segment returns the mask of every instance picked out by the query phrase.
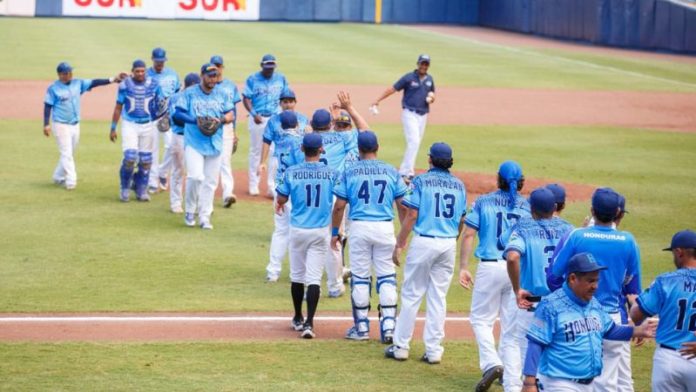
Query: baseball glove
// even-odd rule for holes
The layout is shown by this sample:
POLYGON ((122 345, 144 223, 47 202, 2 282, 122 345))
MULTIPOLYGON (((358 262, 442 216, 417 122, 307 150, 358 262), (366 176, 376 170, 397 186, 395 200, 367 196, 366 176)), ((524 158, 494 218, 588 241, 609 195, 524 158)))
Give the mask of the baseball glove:
POLYGON ((151 105, 153 106, 151 109, 151 113, 153 113, 153 119, 156 120, 163 117, 168 113, 169 105, 169 98, 160 98, 152 101, 151 105))
POLYGON ((162 116, 157 123, 157 127, 158 131, 163 133, 168 131, 169 130, 171 125, 169 116, 162 116))
POLYGON ((220 119, 213 117, 197 117, 197 124, 200 132, 207 136, 212 136, 219 128, 221 124, 220 119))

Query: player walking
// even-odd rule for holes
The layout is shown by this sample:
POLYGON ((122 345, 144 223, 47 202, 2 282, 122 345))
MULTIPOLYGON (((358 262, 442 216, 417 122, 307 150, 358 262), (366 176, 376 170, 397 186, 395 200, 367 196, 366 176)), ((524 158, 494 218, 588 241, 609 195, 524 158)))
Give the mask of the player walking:
POLYGON ((322 138, 319 134, 311 133, 303 136, 302 149, 305 155, 305 162, 289 167, 280 179, 276 190, 277 194, 276 210, 279 215, 285 213, 284 206, 288 200, 292 201, 290 240, 290 270, 291 292, 295 314, 292 321, 292 327, 297 331, 302 330, 301 337, 310 339, 315 337, 313 320, 319 302, 321 281, 324 261, 328 256, 330 233, 331 208, 333 201, 333 191, 338 172, 319 162, 322 146, 322 138), (307 303, 307 318, 303 320, 302 307, 305 285, 307 285, 306 299, 307 303))
MULTIPOLYGON (((261 71, 248 76, 243 94, 243 103, 250 116, 248 124, 250 135, 249 158, 249 193, 253 196, 259 195, 259 189, 260 177, 258 173, 258 167, 262 153, 263 135, 267 122, 272 115, 280 112, 279 99, 282 92, 288 89, 288 83, 284 75, 276 71, 276 58, 270 54, 266 54, 261 61, 261 71)), ((268 195, 273 197, 275 186, 275 174, 277 163, 272 159, 267 177, 268 195)))
POLYGON ((67 62, 60 62, 56 69, 59 79, 48 87, 44 100, 43 134, 48 138, 53 131, 60 155, 58 163, 53 174, 53 180, 55 184, 64 186, 68 190, 75 189, 77 182, 77 176, 74 159, 74 154, 78 146, 80 135, 80 96, 95 87, 106 85, 115 82, 121 82, 127 75, 123 73, 107 79, 73 79, 72 68, 67 62), (51 127, 50 118, 53 123, 51 127))
MULTIPOLYGON (((471 322, 479 350, 479 365, 483 375, 475 391, 486 391, 494 381, 502 376, 504 367, 512 366, 511 373, 515 374, 514 365, 519 362, 519 354, 514 346, 514 320, 517 310, 515 298, 507 272, 506 264, 503 254, 504 247, 499 242, 500 236, 511 228, 520 218, 530 216, 530 209, 528 201, 518 193, 524 187, 524 177, 520 165, 512 160, 501 163, 498 172, 498 190, 479 197, 473 204, 465 221, 466 227, 460 253, 460 284, 468 290, 473 282, 468 266, 468 261, 473 249, 474 237, 478 234, 479 244, 474 255, 480 260, 477 268, 476 279, 480 284, 474 284, 471 311, 471 322), (500 314, 500 347, 496 353, 493 331, 494 322, 500 314)), ((505 384, 513 383, 512 378, 505 377, 505 384)))
POLYGON ((380 336, 383 343, 392 343, 396 319, 397 293, 396 273, 391 258, 396 243, 393 224, 394 214, 393 207, 395 201, 401 209, 401 200, 408 189, 395 168, 377 159, 377 154, 379 147, 377 137, 372 131, 366 131, 359 134, 357 142, 361 160, 348 167, 340 176, 334 192, 337 198, 333 208, 332 229, 332 248, 337 252, 339 243, 339 228, 344 216, 346 205, 350 205, 349 219, 353 230, 353 235, 349 237, 349 243, 351 267, 351 294, 354 324, 347 332, 346 339, 365 340, 369 339, 369 315, 373 268, 376 276, 376 289, 379 299, 380 336))
POLYGON ((686 343, 694 344, 696 327, 696 233, 690 230, 683 230, 673 236, 670 247, 663 250, 672 252, 673 260, 677 270, 659 275, 649 288, 639 295, 630 312, 631 317, 636 324, 640 324, 648 317, 659 315, 660 320, 657 330, 656 340, 658 344, 654 354, 652 376, 652 388, 653 392, 696 391, 696 361, 688 359, 677 351, 686 343))
POLYGON ((406 141, 406 150, 399 171, 401 175, 406 177, 407 181, 411 180, 415 173, 415 163, 420 144, 423 138, 430 106, 434 101, 435 84, 433 78, 428 72, 430 61, 430 55, 423 54, 418 57, 416 70, 406 74, 392 86, 385 90, 382 94, 372 105, 373 113, 376 113, 376 108, 380 102, 398 91, 404 90, 402 101, 402 119, 404 134, 406 141))
POLYGON ((393 255, 394 264, 399 265, 399 259, 411 230, 415 233, 410 245, 404 270, 404 279, 401 294, 401 309, 394 333, 393 344, 385 350, 386 357, 404 361, 409 355, 409 343, 412 337, 418 310, 424 295, 426 299, 426 317, 423 338, 425 346, 425 352, 421 359, 430 364, 440 363, 444 350, 441 344, 444 337, 444 328, 446 313, 446 295, 450 285, 454 267, 457 239, 463 227, 466 210, 466 192, 464 184, 448 172, 453 163, 451 147, 444 143, 436 143, 431 146, 429 156, 430 171, 414 178, 410 189, 402 203, 408 209, 398 236, 393 255))

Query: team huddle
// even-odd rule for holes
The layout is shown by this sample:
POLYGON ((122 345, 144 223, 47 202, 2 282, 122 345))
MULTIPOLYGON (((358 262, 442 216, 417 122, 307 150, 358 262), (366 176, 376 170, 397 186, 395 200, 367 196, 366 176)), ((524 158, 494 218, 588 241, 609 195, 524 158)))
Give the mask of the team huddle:
POLYGON ((223 77, 224 60, 215 55, 197 72, 186 75, 182 89, 177 73, 165 66, 166 52, 159 47, 152 51, 153 67, 134 60, 130 75, 122 73, 107 79, 73 79, 71 65, 62 62, 57 69, 59 79, 48 88, 44 104, 44 135, 55 134, 61 156, 52 179, 69 190, 76 189, 77 177, 73 155, 79 141, 80 95, 95 87, 119 82, 109 137, 115 143, 121 121, 120 201, 149 201, 152 194, 169 188, 171 212, 183 213, 185 225, 210 230, 216 189, 221 185, 223 206, 228 208, 237 201, 230 161, 237 148, 237 103, 242 102, 249 116, 249 194, 258 197, 261 180, 266 175, 269 196, 274 198, 274 225, 266 274, 267 283, 277 282, 287 253, 294 313, 290 325, 303 339, 316 337, 315 320, 325 270, 329 299, 342 296, 349 279, 353 322, 345 334, 346 340, 370 340, 370 312, 373 283, 377 297, 379 339, 386 345, 386 358, 408 360, 418 309, 426 299, 423 361, 431 365, 443 361, 447 295, 459 257, 459 284, 473 291, 470 320, 476 339, 482 376, 475 391, 485 391, 498 380, 506 391, 633 391, 630 339, 640 346, 645 338, 656 338, 652 380, 655 391, 696 391, 696 233, 687 229, 674 235, 670 247, 677 270, 660 275, 648 289, 642 291, 640 250, 632 234, 618 229, 627 212, 625 197, 610 188, 597 188, 591 199, 591 217, 576 228, 561 217, 567 199, 564 187, 551 183, 523 197, 524 177, 521 165, 507 160, 498 167, 497 190, 479 197, 467 207, 466 185, 449 171, 454 164, 452 146, 442 142, 431 144, 428 153, 429 170, 416 176, 415 163, 431 104, 435 101, 435 83, 429 72, 430 56, 419 55, 416 69, 402 77, 373 103, 370 109, 376 115, 379 102, 398 91, 403 91, 402 118, 407 147, 399 170, 379 159, 380 141, 344 91, 338 93, 336 102, 308 117, 294 110, 297 98, 271 55, 262 56, 260 71, 250 75, 241 94, 233 82, 223 77), (401 290, 397 288, 397 269, 407 246, 401 290), (472 253, 479 262, 474 280, 468 268, 472 253), (496 349, 494 325, 499 318, 500 340, 496 349), (164 157, 159 162, 160 137, 164 143, 164 157), (394 232, 394 220, 399 219, 400 231, 394 232), (344 252, 348 254, 349 270, 344 264, 344 252))

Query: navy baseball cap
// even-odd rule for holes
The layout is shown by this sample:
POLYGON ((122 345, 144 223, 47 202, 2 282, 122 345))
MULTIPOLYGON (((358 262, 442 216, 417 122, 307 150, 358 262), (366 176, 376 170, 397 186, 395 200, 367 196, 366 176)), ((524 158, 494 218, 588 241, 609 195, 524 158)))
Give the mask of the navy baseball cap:
POLYGON ((308 133, 303 137, 303 141, 302 145, 306 148, 315 149, 322 147, 322 136, 317 133, 308 133))
POLYGON ((567 274, 574 273, 584 273, 604 270, 608 268, 607 267, 599 265, 591 253, 586 252, 577 254, 570 258, 567 269, 567 274))
POLYGON ((559 184, 555 183, 550 184, 546 185, 546 188, 550 190, 554 194, 556 203, 561 204, 565 203, 566 199, 566 192, 563 186, 559 184))
POLYGON ((626 199, 623 195, 619 194, 619 208, 622 213, 628 213, 628 212, 625 207, 626 203, 626 199))
POLYGON ((692 249, 696 248, 696 233, 688 229, 676 233, 672 238, 670 247, 663 249, 665 251, 670 251, 676 248, 692 249))
POLYGON ((378 146, 378 139, 375 133, 371 131, 367 130, 366 131, 360 132, 358 136, 358 147, 362 150, 371 151, 375 150, 378 146))
POLYGON ((547 214, 555 211, 556 205, 556 198, 553 192, 549 189, 544 187, 540 187, 531 192, 529 200, 530 205, 532 210, 542 213, 547 214))
POLYGON ((352 121, 350 116, 348 112, 342 110, 339 114, 337 118, 335 119, 335 123, 339 124, 344 124, 351 125, 352 121))
POLYGON ((215 64, 213 65, 219 66, 224 65, 224 62, 222 56, 218 55, 213 55, 210 59, 210 63, 215 64))
POLYGON ((296 128, 298 124, 298 120, 295 112, 288 110, 281 112, 279 117, 282 129, 292 129, 296 128))
POLYGON ((314 128, 323 128, 329 126, 331 122, 331 114, 325 109, 317 109, 312 116, 311 125, 314 128))
POLYGON ((436 159, 452 159, 452 151, 451 147, 447 144, 443 142, 436 142, 430 147, 429 156, 436 159))
POLYGON ((418 58, 418 62, 416 63, 420 64, 424 62, 430 64, 430 56, 427 54, 421 54, 418 58))
POLYGON ((136 59, 132 64, 132 69, 142 68, 146 68, 146 65, 144 61, 140 59, 136 59))
POLYGON ((261 64, 262 68, 268 69, 277 67, 276 66, 276 58, 271 54, 268 54, 264 55, 261 61, 261 64))
POLYGON ((296 96, 293 90, 288 88, 286 89, 284 89, 281 93, 279 100, 288 99, 295 99, 296 101, 296 96))
POLYGON ((71 65, 69 63, 65 62, 62 62, 58 64, 56 69, 57 73, 62 73, 71 72, 73 69, 71 65))
POLYGON ((615 216, 620 206, 620 195, 611 188, 598 188, 594 193, 592 197, 592 207, 597 214, 615 216))
POLYGON ((215 76, 219 73, 217 68, 214 64, 210 63, 205 63, 201 68, 201 74, 204 75, 211 76, 215 76))
POLYGON ((190 73, 186 75, 184 82, 185 87, 188 87, 195 84, 199 84, 200 82, 200 78, 198 74, 194 73, 190 73))
POLYGON ((153 49, 152 54, 152 60, 155 61, 162 62, 167 61, 166 52, 163 48, 157 48, 153 49))
POLYGON ((506 161, 501 164, 499 168, 498 173, 505 181, 509 183, 511 181, 517 181, 521 179, 523 175, 521 166, 517 162, 509 160, 511 161, 506 161))

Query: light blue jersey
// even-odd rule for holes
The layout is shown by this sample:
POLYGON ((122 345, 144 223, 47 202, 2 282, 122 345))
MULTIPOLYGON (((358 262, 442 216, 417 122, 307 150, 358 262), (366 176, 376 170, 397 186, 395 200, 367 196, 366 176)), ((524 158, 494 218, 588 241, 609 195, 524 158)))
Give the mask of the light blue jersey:
POLYGON ((288 197, 292 204, 290 224, 294 227, 308 229, 328 227, 330 223, 333 204, 333 192, 338 173, 320 162, 304 162, 287 169, 276 188, 276 193, 281 196, 288 197))
POLYGON ((422 236, 445 238, 456 238, 459 234, 459 224, 461 219, 466 213, 466 192, 464 184, 446 170, 434 168, 414 178, 408 191, 402 202, 403 205, 409 208, 418 210, 418 217, 413 231, 422 236))
POLYGON ((122 104, 122 117, 128 121, 142 124, 152 121, 152 116, 155 114, 153 109, 156 101, 161 95, 161 91, 156 81, 150 77, 146 77, 142 83, 135 82, 130 76, 119 84, 117 99, 117 103, 122 104))
POLYGON ((49 86, 44 99, 44 103, 52 106, 52 118, 53 122, 73 125, 79 123, 80 119, 80 99, 81 95, 90 90, 92 86, 92 80, 88 79, 72 79, 70 83, 66 84, 58 80, 49 86))
POLYGON ((168 67, 164 67, 161 73, 156 72, 154 68, 151 67, 146 70, 146 76, 151 78, 155 80, 158 84, 160 86, 161 92, 163 98, 169 98, 175 93, 179 91, 181 87, 179 77, 175 71, 168 67))
POLYGON ((263 134, 263 141, 268 144, 274 143, 274 152, 273 156, 280 159, 281 155, 288 154, 291 148, 295 148, 294 142, 288 143, 285 142, 299 137, 301 142, 302 135, 303 137, 309 121, 307 117, 298 112, 294 112, 297 118, 298 124, 296 129, 292 130, 284 130, 281 125, 279 114, 274 114, 268 121, 263 134))
POLYGON ((598 301, 594 298, 588 303, 577 297, 566 284, 560 289, 543 298, 535 311, 535 318, 528 330, 527 337, 545 347, 541 356, 538 372, 548 377, 567 379, 588 379, 598 376, 602 370, 602 343, 604 336, 616 327, 612 319, 602 308, 598 301))
POLYGON ((216 85, 216 89, 220 89, 225 96, 235 105, 235 113, 236 111, 236 104, 240 102, 242 99, 236 84, 228 79, 224 79, 216 85))
POLYGON ((552 274, 556 277, 565 277, 569 259, 576 254, 585 252, 591 253, 599 264, 608 268, 600 272, 600 279, 595 296, 606 312, 615 313, 619 312, 619 302, 624 288, 635 276, 638 283, 635 288, 636 292, 627 292, 627 294, 640 294, 640 277, 641 273, 639 249, 632 234, 609 227, 597 226, 577 229, 571 232, 564 244, 553 260, 552 274))
POLYGON ((320 131, 316 133, 321 134, 324 152, 321 155, 320 162, 324 163, 334 170, 341 172, 344 170, 346 157, 350 148, 350 138, 343 134, 343 132, 329 131, 320 131))
POLYGON ((677 270, 659 275, 650 287, 638 296, 637 303, 643 313, 647 316, 659 315, 659 322, 656 334, 656 343, 675 349, 680 349, 683 343, 696 341, 696 300, 696 269, 679 269, 677 270))
POLYGON ((171 131, 176 134, 180 135, 184 135, 184 127, 176 124, 173 117, 174 117, 175 109, 179 104, 179 103, 183 98, 184 91, 180 91, 172 95, 168 103, 169 110, 168 113, 170 119, 170 123, 171 131))
POLYGON ((396 169, 390 165, 380 160, 363 160, 350 165, 340 176, 340 180, 334 190, 336 196, 347 201, 350 206, 349 220, 372 221, 391 221, 394 217, 393 203, 397 199, 403 198, 408 189, 406 185, 396 169))
POLYGON ((260 115, 267 117, 280 112, 279 99, 282 92, 288 88, 288 84, 286 78, 282 73, 275 71, 271 77, 267 79, 259 72, 253 74, 248 77, 243 94, 243 96, 250 99, 253 112, 260 115))
POLYGON ((510 194, 506 191, 499 190, 494 192, 480 196, 472 205, 465 221, 466 225, 478 231, 479 243, 474 255, 481 260, 501 260, 503 257, 504 246, 498 242, 501 235, 512 227, 520 218, 531 216, 529 203, 525 198, 517 193, 514 205, 510 206, 510 194))
POLYGON ((535 220, 531 217, 523 217, 513 226, 511 235, 504 252, 505 257, 509 251, 517 251, 520 255, 520 287, 536 296, 544 296, 550 293, 546 280, 546 270, 549 266, 555 249, 559 242, 573 227, 563 220, 554 218, 535 220))
MULTIPOLYGON (((206 116, 219 118, 233 109, 233 102, 227 99, 223 91, 215 88, 208 94, 203 91, 200 85, 196 85, 184 90, 183 96, 178 102, 176 107, 184 110, 194 117, 206 117, 206 116)), ((190 146, 205 156, 212 156, 220 154, 222 150, 222 125, 213 136, 207 136, 202 133, 196 124, 186 123, 184 130, 184 140, 185 146, 190 146)))
POLYGON ((342 134, 346 139, 346 153, 344 166, 347 167, 360 160, 359 152, 358 143, 359 130, 354 128, 354 129, 347 131, 342 131, 338 133, 342 134))

